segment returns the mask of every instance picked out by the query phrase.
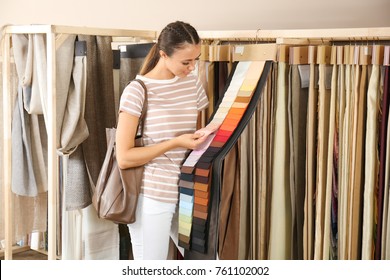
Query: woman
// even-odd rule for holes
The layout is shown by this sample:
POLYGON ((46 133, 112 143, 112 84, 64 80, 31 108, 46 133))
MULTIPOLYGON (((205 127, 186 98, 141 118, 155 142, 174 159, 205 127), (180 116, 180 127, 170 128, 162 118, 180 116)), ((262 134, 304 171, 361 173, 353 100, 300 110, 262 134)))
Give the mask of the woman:
POLYGON ((126 168, 145 165, 144 176, 138 203, 135 223, 128 225, 132 242, 134 260, 159 259, 167 259, 172 219, 178 200, 178 184, 181 165, 188 151, 196 148, 203 143, 206 138, 200 133, 195 133, 198 113, 208 106, 208 100, 200 81, 192 72, 195 68, 200 55, 200 39, 195 29, 187 23, 177 21, 167 25, 161 32, 157 41, 146 58, 140 73, 136 78, 143 81, 147 88, 148 100, 148 106, 143 135, 144 147, 134 147, 134 138, 144 99, 144 90, 138 82, 132 82, 125 88, 121 97, 116 138, 118 165, 122 168, 126 168))

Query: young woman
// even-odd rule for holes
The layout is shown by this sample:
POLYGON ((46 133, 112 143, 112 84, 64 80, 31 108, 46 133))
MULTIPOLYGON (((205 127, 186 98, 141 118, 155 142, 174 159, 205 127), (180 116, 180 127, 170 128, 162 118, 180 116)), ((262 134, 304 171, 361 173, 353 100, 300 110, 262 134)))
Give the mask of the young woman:
POLYGON ((168 254, 169 242, 172 220, 178 200, 178 184, 181 165, 189 150, 195 149, 207 139, 200 133, 195 133, 197 124, 198 113, 208 106, 208 100, 200 81, 193 72, 200 55, 200 39, 195 29, 187 23, 177 21, 167 25, 161 32, 156 43, 146 58, 140 73, 136 78, 143 81, 147 88, 148 106, 143 135, 144 147, 134 147, 134 137, 144 101, 144 90, 138 82, 132 82, 125 88, 121 97, 116 139, 118 165, 122 168, 126 168, 145 165, 143 181, 137 207, 136 222, 128 225, 132 243, 133 254, 135 260, 159 259, 166 259, 168 254))

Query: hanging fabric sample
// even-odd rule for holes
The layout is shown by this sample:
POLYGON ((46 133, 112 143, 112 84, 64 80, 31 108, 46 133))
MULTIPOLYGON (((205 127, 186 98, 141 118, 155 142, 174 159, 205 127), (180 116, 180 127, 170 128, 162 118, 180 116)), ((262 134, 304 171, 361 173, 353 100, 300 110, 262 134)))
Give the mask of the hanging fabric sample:
MULTIPOLYGON (((353 130, 352 152, 351 173, 350 212, 350 220, 349 224, 350 228, 351 245, 349 259, 361 259, 362 223, 362 213, 361 208, 363 204, 362 198, 363 200, 364 171, 362 163, 364 162, 363 144, 365 139, 365 125, 364 121, 366 113, 366 96, 367 90, 366 86, 367 82, 367 65, 362 65, 361 61, 355 59, 353 67, 354 71, 353 84, 354 85, 352 98, 353 104, 352 106, 354 119, 352 120, 353 130)), ((360 56, 361 51, 360 46, 356 46, 354 50, 354 56, 360 56)))
POLYGON ((44 113, 42 100, 46 100, 46 83, 45 79, 46 73, 46 50, 43 35, 29 35, 20 34, 11 36, 14 46, 14 54, 17 72, 19 77, 18 94, 17 101, 14 109, 12 129, 12 162, 14 171, 12 174, 12 191, 18 195, 31 196, 35 196, 39 193, 47 191, 47 167, 45 154, 47 153, 47 146, 43 143, 46 139, 46 133, 45 124, 42 115, 44 113))
POLYGON ((307 127, 306 136, 306 141, 307 145, 306 152, 306 166, 305 170, 306 174, 305 195, 304 211, 303 240, 303 257, 305 260, 314 258, 314 195, 316 191, 316 171, 317 159, 316 155, 317 147, 317 115, 318 89, 317 84, 318 82, 316 73, 318 72, 318 66, 316 63, 317 46, 309 46, 308 52, 309 74, 309 91, 306 127, 307 127))
MULTIPOLYGON (((255 103, 260 93, 252 96, 262 73, 268 74, 269 67, 263 72, 264 62, 240 62, 237 66, 225 93, 212 119, 206 127, 200 130, 206 133, 208 138, 203 147, 190 153, 183 165, 179 183, 180 191, 179 214, 179 244, 187 249, 184 258, 193 258, 190 254, 199 254, 195 258, 216 259, 217 228, 210 229, 218 225, 217 219, 220 181, 221 161, 238 137, 247 122, 255 107, 255 103), (188 204, 183 204, 182 200, 188 202, 188 204), (249 102, 253 106, 248 106, 249 102)), ((256 93, 260 90, 258 86, 256 93)), ((264 86, 264 82, 259 85, 264 86)))
POLYGON ((383 207, 385 188, 389 188, 389 186, 385 186, 386 162, 386 149, 387 151, 386 139, 389 119, 390 101, 390 67, 386 66, 384 69, 383 102, 382 100, 382 117, 380 131, 380 147, 379 156, 380 160, 379 177, 378 193, 377 204, 377 223, 376 234, 375 255, 374 259, 378 260, 381 259, 382 228, 383 226, 383 215, 384 207, 383 207))
POLYGON ((308 97, 309 65, 307 65, 307 58, 303 61, 299 61, 294 54, 295 49, 296 51, 308 53, 307 47, 298 47, 294 48, 290 48, 290 61, 292 62, 289 71, 288 113, 290 154, 290 185, 291 199, 292 227, 291 250, 291 259, 303 259, 303 230, 304 208, 305 189, 306 179, 305 173, 306 155, 306 125, 308 101, 308 97))
MULTIPOLYGON (((390 120, 387 124, 386 149, 386 159, 385 176, 384 183, 383 206, 383 212, 382 216, 383 216, 382 222, 381 251, 381 259, 386 260, 390 259, 390 206, 389 208, 390 200, 390 120)), ((386 66, 387 79, 389 79, 389 66, 386 66)), ((387 90, 390 91, 389 84, 389 80, 387 83, 387 90)), ((390 46, 389 49, 390 52, 390 46)))
POLYGON ((198 129, 202 127, 206 126, 206 122, 210 117, 214 109, 213 103, 213 97, 210 93, 210 88, 209 90, 210 85, 212 82, 211 76, 209 74, 209 68, 211 64, 209 60, 209 49, 208 45, 201 44, 201 54, 198 62, 196 71, 199 78, 205 91, 209 101, 209 106, 203 111, 202 112, 201 119, 198 123, 198 129))
POLYGON ((141 67, 146 56, 154 44, 155 43, 137 43, 133 44, 120 46, 120 67, 119 76, 120 82, 119 90, 120 96, 124 89, 130 81, 134 79, 141 69, 141 67))
POLYGON ((86 59, 87 59, 86 41, 74 41, 73 38, 72 45, 76 46, 70 50, 73 51, 67 55, 73 57, 74 60, 70 67, 67 65, 66 71, 71 71, 71 75, 70 79, 63 81, 64 85, 67 81, 68 87, 63 86, 67 91, 64 102, 62 110, 60 126, 57 130, 61 131, 58 139, 59 143, 56 149, 63 154, 69 154, 73 152, 79 144, 81 144, 89 135, 88 128, 85 119, 85 105, 86 93, 87 71, 86 59))
POLYGON ((63 154, 62 161, 64 170, 63 183, 63 225, 63 259, 119 259, 119 238, 117 225, 97 218, 96 212, 91 205, 91 196, 106 148, 105 128, 115 126, 115 116, 113 86, 113 62, 111 44, 111 37, 106 37, 78 35, 72 60, 74 60, 70 82, 68 97, 61 130, 61 138, 59 152, 63 154))
POLYGON ((272 145, 273 141, 274 93, 274 89, 272 80, 275 76, 275 69, 273 66, 266 83, 261 94, 255 110, 246 127, 242 132, 237 142, 225 158, 223 164, 223 172, 230 174, 221 178, 221 203, 219 213, 219 259, 266 259, 268 254, 270 203, 272 145), (230 155, 237 145, 238 155, 237 166, 232 166, 230 155), (230 179, 232 175, 227 168, 236 171, 240 176, 236 182, 230 179), (224 201, 228 195, 232 195, 232 202, 224 201), (234 184, 234 189, 230 192, 230 184, 234 184))
POLYGON ((289 134, 288 129, 288 114, 287 110, 288 102, 288 72, 289 65, 285 62, 279 61, 277 71, 278 71, 276 95, 275 114, 275 127, 274 146, 272 174, 271 216, 270 229, 270 233, 268 259, 288 259, 291 251, 291 242, 287 239, 291 234, 291 220, 290 213, 291 209, 290 178, 289 173, 290 159, 289 155, 290 149, 287 139, 289 134))
POLYGON ((325 82, 331 79, 327 79, 329 72, 332 68, 328 64, 330 63, 325 59, 331 55, 329 55, 330 49, 325 46, 319 46, 317 54, 317 62, 319 65, 319 84, 318 107, 318 132, 317 136, 318 142, 318 146, 317 155, 318 159, 317 166, 317 188, 315 202, 316 200, 315 221, 315 244, 314 259, 321 259, 323 250, 324 238, 328 238, 328 236, 324 236, 325 196, 327 167, 329 123, 330 84, 325 82))
MULTIPOLYGON (((383 209, 382 213, 383 217, 382 221, 381 246, 381 259, 386 260, 390 259, 390 206, 389 208, 390 200, 390 139, 390 122, 388 118, 387 127, 386 151, 385 162, 386 160, 385 172, 383 196, 383 209)), ((387 85, 386 87, 389 92, 390 90, 389 83, 390 51, 390 46, 385 46, 385 53, 383 65, 384 65, 384 72, 386 73, 387 85)), ((373 58, 373 62, 375 61, 373 58)), ((376 48, 376 46, 373 47, 376 48)))
POLYGON ((78 35, 78 41, 86 41, 87 49, 87 84, 86 103, 85 118, 89 132, 89 137, 82 143, 85 159, 90 175, 91 180, 95 185, 104 158, 106 147, 106 137, 105 128, 114 126, 116 122, 115 105, 113 93, 113 77, 112 72, 113 58, 111 46, 112 37, 96 36, 78 35))
POLYGON ((65 210, 74 210, 81 209, 91 204, 91 189, 87 171, 84 159, 82 143, 88 138, 89 132, 85 118, 86 103, 87 63, 87 49, 86 42, 77 40, 75 43, 75 47, 73 55, 74 60, 72 69, 72 73, 68 88, 69 88, 63 115, 63 121, 61 124, 61 132, 59 142, 58 153, 62 155, 64 174, 64 204, 65 210))
POLYGON ((375 190, 378 184, 379 160, 379 155, 378 151, 379 143, 378 132, 379 130, 377 121, 379 112, 378 113, 380 95, 382 96, 380 84, 381 78, 381 73, 379 61, 375 63, 373 58, 373 62, 370 79, 368 84, 367 99, 366 135, 365 146, 365 172, 364 193, 363 216, 362 250, 362 259, 367 260, 372 259, 372 254, 374 246, 373 238, 374 230, 374 219, 370 218, 374 216, 375 210, 374 198, 375 190))
MULTIPOLYGON (((34 231, 43 232, 47 229, 47 192, 43 192, 35 196, 31 197, 12 194, 13 203, 14 227, 12 239, 14 245, 17 241, 20 244, 25 244, 28 242, 26 235, 34 231)), ((11 91, 9 92, 12 102, 12 107, 13 109, 17 101, 19 78, 16 67, 16 65, 11 59, 10 78, 11 91)), ((4 215, 0 215, 0 238, 2 241, 5 237, 5 222, 4 215)), ((5 206, 4 188, 0 188, 0 204, 5 206)), ((3 95, 2 70, 3 68, 0 68, 0 95, 3 95)), ((2 132, 4 123, 3 116, 0 116, 0 129, 2 132)), ((0 159, 0 170, 4 170, 6 164, 0 159)), ((0 146, 0 154, 3 154, 3 144, 1 141, 0 146)), ((2 173, 0 173, 0 185, 3 185, 3 180, 2 173)), ((0 107, 3 108, 3 98, 0 98, 0 107)), ((4 213, 3 208, 0 212, 2 214, 4 213)), ((2 63, 0 63, 0 67, 3 67, 2 63)))
MULTIPOLYGON (((333 66, 328 66, 328 74, 326 71, 325 73, 330 76, 331 74, 331 88, 330 93, 329 116, 329 132, 327 137, 328 145, 325 180, 324 204, 325 208, 324 217, 324 237, 322 259, 335 259, 334 248, 332 244, 332 235, 331 231, 332 225, 331 212, 332 206, 331 202, 332 198, 332 191, 334 187, 333 173, 334 171, 333 167, 334 165, 334 147, 336 119, 336 111, 337 85, 338 72, 337 71, 337 66, 334 60, 329 63, 333 66)), ((331 50, 331 57, 335 59, 337 49, 334 45, 331 50)), ((326 82, 325 85, 326 88, 326 82)))
POLYGON ((267 81, 251 118, 237 141, 231 148, 223 160, 223 169, 221 175, 222 176, 220 188, 220 203, 218 217, 218 259, 224 260, 233 259, 259 258, 260 252, 263 248, 260 240, 264 235, 264 228, 261 227, 261 223, 266 221, 262 208, 266 203, 261 195, 266 188, 267 182, 267 166, 266 155, 270 148, 267 144, 271 134, 267 131, 269 115, 272 109, 270 102, 270 81, 267 81), (246 148, 246 152, 242 152, 242 148, 246 148), (248 252, 253 250, 253 255, 248 252), (242 181, 241 178, 246 179, 242 181))
POLYGON ((238 259, 239 236, 240 224, 240 217, 239 213, 240 207, 240 168, 238 168, 240 163, 239 145, 237 142, 225 157, 223 170, 220 205, 218 236, 218 255, 220 260, 229 259, 238 259))

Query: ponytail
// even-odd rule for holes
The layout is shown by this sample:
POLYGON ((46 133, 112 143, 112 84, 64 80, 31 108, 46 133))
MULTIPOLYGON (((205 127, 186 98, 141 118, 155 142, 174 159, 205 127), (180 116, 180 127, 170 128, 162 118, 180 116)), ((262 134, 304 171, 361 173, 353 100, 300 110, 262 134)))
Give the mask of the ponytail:
POLYGON ((141 69, 140 72, 141 75, 144 75, 151 71, 157 64, 159 60, 160 56, 159 55, 159 51, 157 45, 158 44, 154 44, 152 48, 150 50, 148 54, 145 59, 141 69))

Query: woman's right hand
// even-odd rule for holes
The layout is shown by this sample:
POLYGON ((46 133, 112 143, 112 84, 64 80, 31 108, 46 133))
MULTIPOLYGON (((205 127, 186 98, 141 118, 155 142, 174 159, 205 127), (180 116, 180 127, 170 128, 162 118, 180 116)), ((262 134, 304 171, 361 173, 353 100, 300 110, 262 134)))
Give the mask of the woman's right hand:
POLYGON ((192 134, 183 134, 177 137, 176 139, 178 142, 178 146, 189 149, 193 150, 195 149, 203 143, 207 138, 208 137, 203 137, 204 135, 204 133, 196 132, 192 134))

